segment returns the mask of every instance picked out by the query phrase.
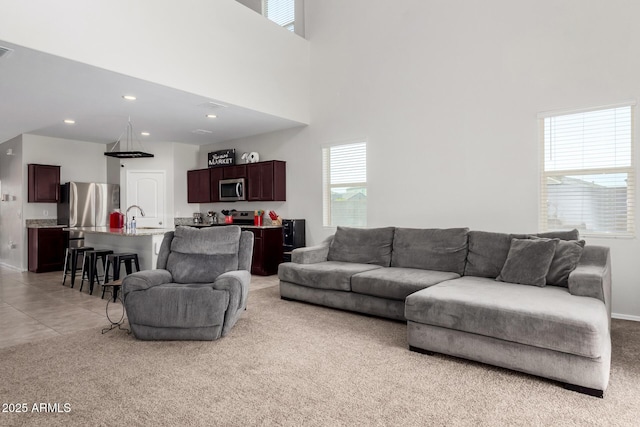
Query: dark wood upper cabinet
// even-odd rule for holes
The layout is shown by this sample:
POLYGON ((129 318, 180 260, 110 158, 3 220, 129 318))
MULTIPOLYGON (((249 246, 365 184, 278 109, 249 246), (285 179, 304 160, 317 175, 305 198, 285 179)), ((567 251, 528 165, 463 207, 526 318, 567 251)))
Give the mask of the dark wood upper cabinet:
POLYGON ((247 164, 243 164, 239 165, 222 167, 223 173, 223 179, 246 178, 247 176, 247 164))
POLYGON ((219 180, 226 179, 245 178, 247 187, 247 201, 286 201, 286 161, 270 161, 222 167, 193 170, 187 171, 188 203, 200 203, 219 202, 219 180))
POLYGON ((211 202, 219 202, 219 182, 223 177, 223 168, 211 168, 210 171, 210 194, 211 202))
POLYGON ((248 191, 247 200, 252 201, 286 201, 286 162, 282 161, 266 161, 247 165, 247 181, 248 191))
POLYGON ((28 164, 28 202, 56 203, 59 201, 60 189, 60 166, 35 164, 28 164))
POLYGON ((187 171, 187 179, 188 203, 204 203, 211 202, 211 192, 210 169, 200 169, 198 170, 193 170, 187 171))

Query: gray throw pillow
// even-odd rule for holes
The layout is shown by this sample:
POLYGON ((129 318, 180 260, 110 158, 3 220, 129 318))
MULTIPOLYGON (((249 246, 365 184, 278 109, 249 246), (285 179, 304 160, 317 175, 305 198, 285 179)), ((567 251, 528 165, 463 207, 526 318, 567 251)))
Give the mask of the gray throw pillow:
POLYGON ((543 287, 546 285, 546 277, 555 253, 557 244, 559 240, 555 239, 551 240, 545 239, 512 239, 506 262, 496 280, 513 283, 543 287))
POLYGON ((568 287, 568 278, 570 274, 577 266, 580 260, 585 244, 584 240, 577 241, 575 240, 568 241, 560 240, 557 245, 555 253, 546 278, 546 284, 549 285, 568 287))
POLYGON ((338 227, 330 246, 327 259, 330 261, 337 261, 379 265, 385 267, 389 267, 391 260, 392 245, 395 227, 363 229, 361 228, 338 227))

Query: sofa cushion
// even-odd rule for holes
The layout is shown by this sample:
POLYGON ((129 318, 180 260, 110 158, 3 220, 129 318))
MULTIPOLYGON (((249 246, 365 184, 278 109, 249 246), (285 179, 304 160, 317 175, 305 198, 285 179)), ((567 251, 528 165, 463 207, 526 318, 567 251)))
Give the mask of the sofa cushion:
POLYGON ((395 228, 391 227, 366 229, 345 227, 338 227, 330 246, 327 259, 330 261, 336 261, 379 265, 385 267, 390 266, 393 237, 395 228))
POLYGON ((460 277, 458 273, 408 268, 399 268, 392 267, 372 270, 355 274, 351 279, 352 292, 402 301, 409 295, 417 291, 444 281, 454 279, 460 277))
POLYGON ((596 359, 601 356, 601 349, 606 348, 603 341, 608 335, 608 317, 605 305, 598 299, 571 295, 566 288, 551 286, 543 287, 523 286, 477 277, 466 276, 459 279, 444 282, 422 290, 408 296, 405 303, 405 316, 407 320, 456 330, 596 359))
POLYGON ((241 230, 237 225, 228 227, 217 227, 206 229, 200 229, 189 227, 177 227, 170 245, 170 252, 167 258, 166 269, 171 272, 174 283, 212 283, 220 274, 238 269, 238 253, 241 230))
POLYGON ((391 267, 402 267, 451 272, 463 275, 467 253, 467 240, 468 228, 437 229, 422 229, 396 228, 393 240, 393 247, 391 267))
POLYGON ((465 268, 464 275, 493 278, 496 278, 500 273, 507 258, 511 243, 511 238, 509 234, 478 231, 471 231, 467 234, 469 239, 467 262, 465 268))
POLYGON ((496 279, 500 281, 541 287, 546 285, 546 279, 559 239, 512 239, 506 262, 503 267, 500 274, 496 279))
POLYGON ((310 264, 284 263, 279 265, 278 274, 280 280, 312 288, 351 291, 351 279, 354 274, 370 270, 382 268, 376 265, 334 261, 323 262, 310 264))
POLYGON ((569 275, 577 266, 580 260, 585 244, 584 240, 577 241, 575 240, 568 241, 560 240, 556 248, 555 254, 546 277, 546 281, 547 285, 552 285, 568 287, 568 279, 569 275))

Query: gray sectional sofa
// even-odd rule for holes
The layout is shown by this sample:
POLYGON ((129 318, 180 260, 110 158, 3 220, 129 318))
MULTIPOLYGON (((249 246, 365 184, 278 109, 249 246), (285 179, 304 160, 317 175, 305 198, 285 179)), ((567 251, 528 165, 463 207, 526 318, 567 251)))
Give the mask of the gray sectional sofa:
POLYGON ((611 274, 609 248, 587 245, 579 237, 577 230, 536 235, 492 233, 459 228, 451 229, 422 229, 394 228, 360 229, 339 227, 336 233, 317 246, 297 249, 292 253, 292 262, 281 264, 279 270, 281 298, 407 321, 409 349, 425 353, 442 353, 524 372, 562 382, 567 388, 601 397, 608 384, 611 352, 610 327, 611 274))

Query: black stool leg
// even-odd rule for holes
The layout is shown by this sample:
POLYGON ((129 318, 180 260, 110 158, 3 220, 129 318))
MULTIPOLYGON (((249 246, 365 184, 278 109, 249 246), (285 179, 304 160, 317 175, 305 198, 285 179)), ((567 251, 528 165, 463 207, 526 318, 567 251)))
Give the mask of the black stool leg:
POLYGON ((111 266, 111 259, 107 254, 106 262, 106 266, 105 266, 103 283, 107 283, 109 280, 109 269, 111 266))
POLYGON ((71 288, 74 288, 75 282, 75 275, 77 267, 77 257, 78 255, 76 251, 70 251, 71 255, 71 273, 70 271, 71 277, 71 288))
POLYGON ((127 274, 128 275, 132 274, 132 261, 131 259, 127 259, 125 260, 124 261, 125 265, 125 269, 127 274))
POLYGON ((63 280, 62 285, 64 286, 67 275, 68 264, 69 258, 69 248, 66 248, 65 251, 65 258, 63 270, 63 280))
POLYGON ((119 279, 120 269, 120 261, 115 259, 114 258, 113 267, 113 279, 114 281, 119 279))
POLYGON ((87 275, 87 280, 89 280, 91 271, 90 268, 90 258, 88 261, 87 256, 87 252, 84 252, 82 264, 81 283, 81 285, 79 291, 81 292, 83 289, 85 277, 85 272, 87 275))
POLYGON ((89 291, 90 289, 90 295, 92 295, 94 287, 95 279, 97 279, 97 254, 95 253, 91 253, 90 256, 90 281, 89 279, 90 286, 89 291))
POLYGON ((139 261, 137 255, 134 258, 135 268, 136 266, 136 271, 140 271, 139 261))

